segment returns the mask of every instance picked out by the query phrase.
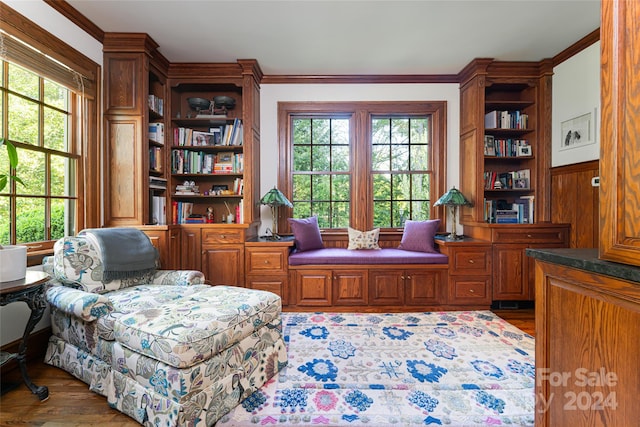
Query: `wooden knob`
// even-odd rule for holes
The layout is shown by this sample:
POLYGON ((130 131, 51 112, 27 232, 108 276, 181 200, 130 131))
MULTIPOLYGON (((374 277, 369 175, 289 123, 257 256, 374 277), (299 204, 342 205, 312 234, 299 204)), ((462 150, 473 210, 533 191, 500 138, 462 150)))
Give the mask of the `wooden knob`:
POLYGON ((469 293, 473 293, 476 291, 472 289, 468 290, 471 292, 469 293))
POLYGON ((269 264, 269 262, 270 261, 266 260, 265 259, 264 264, 269 264))
POLYGON ((527 234, 528 239, 529 238, 532 238, 533 236, 531 234, 527 234))
POLYGON ((222 239, 225 239, 227 237, 224 235, 220 235, 221 240, 222 239))
POLYGON ((474 260, 470 259, 469 262, 470 264, 474 264, 476 262, 474 260))
POLYGON ((410 280, 411 280, 411 276, 407 276, 407 279, 410 280))

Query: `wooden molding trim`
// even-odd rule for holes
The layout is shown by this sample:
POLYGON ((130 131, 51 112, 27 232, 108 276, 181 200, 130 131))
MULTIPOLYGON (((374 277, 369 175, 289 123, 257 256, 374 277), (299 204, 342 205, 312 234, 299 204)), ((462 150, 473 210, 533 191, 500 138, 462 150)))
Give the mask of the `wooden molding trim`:
POLYGON ((427 83, 431 84, 436 83, 458 83, 458 75, 265 75, 262 80, 261 84, 414 84, 427 83))
POLYGON ((101 43, 103 43, 105 32, 94 23, 79 12, 77 10, 64 0, 44 0, 44 2, 60 13, 91 36, 101 43))
POLYGON ((550 168, 550 175, 553 176, 563 175, 564 174, 578 172, 595 170, 599 170, 599 160, 593 160, 584 162, 567 165, 558 166, 550 168))
POLYGON ((563 62, 588 47, 600 40, 600 28, 598 28, 581 39, 558 54, 552 58, 553 64, 554 67, 559 64, 563 62))

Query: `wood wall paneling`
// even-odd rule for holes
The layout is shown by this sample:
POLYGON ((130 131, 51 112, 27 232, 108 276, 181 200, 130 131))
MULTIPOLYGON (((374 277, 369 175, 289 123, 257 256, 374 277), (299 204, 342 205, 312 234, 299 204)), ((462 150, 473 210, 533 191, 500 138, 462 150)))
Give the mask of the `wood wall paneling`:
POLYGON ((555 223, 571 223, 569 242, 571 248, 597 248, 599 244, 599 187, 592 187, 592 178, 599 176, 599 160, 551 168, 551 220, 555 223))

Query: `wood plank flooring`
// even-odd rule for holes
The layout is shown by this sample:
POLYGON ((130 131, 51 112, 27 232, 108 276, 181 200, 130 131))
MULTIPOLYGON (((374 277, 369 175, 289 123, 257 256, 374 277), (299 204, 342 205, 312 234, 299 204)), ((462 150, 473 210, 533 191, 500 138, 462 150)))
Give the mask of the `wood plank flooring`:
MULTIPOLYGON (((2 382, 19 382, 18 387, 0 397, 0 426, 77 427, 97 426, 104 427, 134 427, 139 425, 129 417, 107 406, 106 398, 89 391, 88 386, 62 370, 37 361, 28 363, 28 373, 36 385, 46 385, 49 389, 49 399, 41 403, 22 382, 20 374, 17 369, 10 372, 2 378, 2 382)), ((535 336, 534 309, 519 309, 517 310, 492 310, 496 314, 530 335, 535 336)))

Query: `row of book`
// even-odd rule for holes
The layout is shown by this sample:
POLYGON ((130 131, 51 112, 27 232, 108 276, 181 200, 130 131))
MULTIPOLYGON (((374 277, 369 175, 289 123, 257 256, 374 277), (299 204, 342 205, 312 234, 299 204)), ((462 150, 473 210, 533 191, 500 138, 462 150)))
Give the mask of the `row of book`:
POLYGON ((528 129, 528 115, 519 111, 508 111, 494 110, 485 114, 485 129, 528 129))
POLYGON ((243 127, 241 119, 234 119, 232 123, 210 127, 208 131, 201 131, 190 128, 179 127, 173 129, 173 146, 239 146, 243 145, 243 127))
POLYGON ((172 224, 187 224, 186 220, 192 215, 193 211, 193 202, 172 201, 172 224))
POLYGON ((164 123, 157 123, 153 122, 148 124, 148 136, 149 140, 153 141, 159 144, 164 144, 165 137, 164 134, 164 123))
POLYGON ((526 223, 533 224, 535 207, 534 198, 533 194, 517 198, 511 203, 490 199, 484 199, 484 220, 489 223, 508 224, 521 224, 526 223))
POLYGON ((489 135, 485 135, 484 140, 484 155, 487 156, 510 157, 523 157, 532 155, 531 147, 527 139, 499 139, 489 135))
POLYGON ((149 166, 150 170, 157 172, 162 172, 162 159, 163 161, 162 151, 160 147, 149 147, 149 166))
POLYGON ((152 94, 148 94, 148 108, 152 111, 160 115, 163 115, 164 108, 163 107, 163 99, 152 94))
POLYGON ((173 174, 202 174, 225 173, 243 173, 244 167, 244 158, 243 153, 226 152, 212 153, 188 150, 172 150, 171 169, 173 174))
POLYGON ((530 169, 524 169, 520 170, 507 172, 487 171, 484 172, 484 186, 485 190, 512 190, 514 189, 525 190, 530 188, 530 169))

